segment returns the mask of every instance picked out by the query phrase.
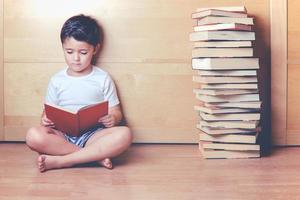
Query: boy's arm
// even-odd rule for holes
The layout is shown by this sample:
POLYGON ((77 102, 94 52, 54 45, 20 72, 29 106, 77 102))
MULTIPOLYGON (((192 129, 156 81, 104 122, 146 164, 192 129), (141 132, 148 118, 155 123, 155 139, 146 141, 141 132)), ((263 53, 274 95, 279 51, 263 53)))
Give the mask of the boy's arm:
POLYGON ((120 106, 121 105, 117 105, 112 107, 108 109, 108 115, 104 116, 105 117, 100 118, 99 122, 100 122, 106 127, 112 127, 118 125, 122 119, 123 116, 122 113, 120 106))

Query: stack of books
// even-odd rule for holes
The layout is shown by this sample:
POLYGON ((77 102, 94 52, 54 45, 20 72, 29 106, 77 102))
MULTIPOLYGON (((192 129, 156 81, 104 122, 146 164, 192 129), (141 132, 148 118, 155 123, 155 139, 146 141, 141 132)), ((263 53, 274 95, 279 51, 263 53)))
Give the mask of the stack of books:
POLYGON ((199 113, 199 122, 196 127, 200 130, 200 136, 199 147, 204 158, 245 158, 260 157, 260 146, 257 142, 257 137, 260 132, 261 103, 259 94, 257 72, 259 68, 259 59, 254 57, 253 52, 253 42, 255 41, 254 22, 253 18, 249 17, 244 6, 230 7, 199 8, 192 16, 196 23, 194 30, 190 35, 190 40, 194 45, 192 52, 192 68, 198 73, 192 77, 197 86, 193 91, 200 102, 195 106, 195 110, 199 113))

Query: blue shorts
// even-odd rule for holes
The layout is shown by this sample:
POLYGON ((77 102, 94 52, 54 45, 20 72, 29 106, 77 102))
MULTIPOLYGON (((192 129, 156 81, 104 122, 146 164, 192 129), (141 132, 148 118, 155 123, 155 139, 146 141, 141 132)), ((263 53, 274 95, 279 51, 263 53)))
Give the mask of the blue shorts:
POLYGON ((65 137, 69 142, 74 144, 82 148, 84 147, 86 143, 92 135, 93 135, 99 130, 104 129, 101 127, 97 127, 95 128, 94 128, 88 131, 77 137, 78 136, 71 136, 67 134, 64 134, 65 137))

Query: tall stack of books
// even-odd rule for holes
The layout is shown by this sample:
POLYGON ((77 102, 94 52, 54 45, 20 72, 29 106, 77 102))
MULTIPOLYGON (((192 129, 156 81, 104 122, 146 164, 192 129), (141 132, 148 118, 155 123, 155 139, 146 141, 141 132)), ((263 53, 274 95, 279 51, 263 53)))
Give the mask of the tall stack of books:
POLYGON ((197 86, 193 91, 199 103, 195 106, 195 110, 199 113, 199 122, 196 127, 200 130, 200 136, 199 147, 204 158, 243 158, 260 157, 260 146, 257 142, 257 137, 260 132, 260 112, 261 104, 258 87, 257 69, 259 69, 259 59, 254 57, 253 52, 253 41, 255 41, 254 22, 253 18, 249 17, 244 6, 230 7, 199 8, 192 16, 196 23, 194 30, 190 35, 190 39, 194 45, 192 52, 192 68, 198 73, 192 77, 197 86))

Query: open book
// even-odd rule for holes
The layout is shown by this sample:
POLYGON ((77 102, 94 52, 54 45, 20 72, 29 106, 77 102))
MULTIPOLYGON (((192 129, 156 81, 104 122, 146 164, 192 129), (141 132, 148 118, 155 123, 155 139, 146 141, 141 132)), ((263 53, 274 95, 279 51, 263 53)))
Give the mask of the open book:
POLYGON ((108 101, 98 103, 94 104, 83 107, 76 112, 71 111, 55 105, 44 104, 46 116, 55 124, 55 128, 63 132, 73 136, 78 136, 85 131, 89 130, 95 126, 99 125, 98 120, 102 117, 108 114, 108 101))

